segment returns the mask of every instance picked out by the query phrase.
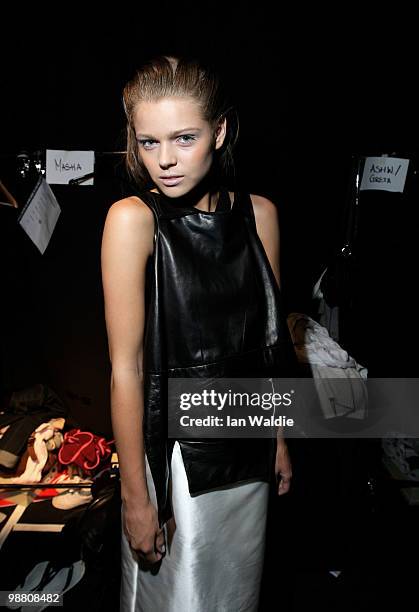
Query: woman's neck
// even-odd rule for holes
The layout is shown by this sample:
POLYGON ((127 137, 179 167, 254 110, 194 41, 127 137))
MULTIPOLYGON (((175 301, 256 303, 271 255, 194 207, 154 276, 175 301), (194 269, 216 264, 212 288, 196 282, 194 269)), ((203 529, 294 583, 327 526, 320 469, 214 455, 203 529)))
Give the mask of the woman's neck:
POLYGON ((198 202, 191 205, 200 210, 207 212, 214 212, 217 207, 219 196, 219 191, 214 192, 216 193, 210 192, 206 193, 198 202))

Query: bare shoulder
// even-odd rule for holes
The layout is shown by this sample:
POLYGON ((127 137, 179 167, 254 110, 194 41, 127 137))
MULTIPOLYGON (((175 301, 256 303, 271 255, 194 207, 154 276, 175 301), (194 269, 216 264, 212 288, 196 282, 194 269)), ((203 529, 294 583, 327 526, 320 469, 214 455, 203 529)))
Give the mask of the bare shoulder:
POLYGON ((260 238, 271 239, 275 238, 275 234, 279 234, 279 223, 277 206, 269 199, 264 196, 254 194, 250 194, 256 223, 256 228, 260 238))
POLYGON ((278 213, 277 206, 269 199, 267 197, 255 194, 250 194, 251 199, 256 220, 260 219, 263 223, 264 221, 269 222, 278 221, 278 213))
POLYGON ((154 227, 154 215, 151 209, 141 199, 136 196, 130 196, 114 202, 110 207, 107 214, 104 231, 104 238, 120 243, 126 240, 130 242, 131 246, 136 244, 141 245, 141 249, 151 253, 153 249, 154 227))
POLYGON ((129 196, 113 203, 108 210, 108 216, 122 220, 120 221, 127 220, 144 224, 154 224, 154 216, 152 211, 143 200, 136 196, 129 196))

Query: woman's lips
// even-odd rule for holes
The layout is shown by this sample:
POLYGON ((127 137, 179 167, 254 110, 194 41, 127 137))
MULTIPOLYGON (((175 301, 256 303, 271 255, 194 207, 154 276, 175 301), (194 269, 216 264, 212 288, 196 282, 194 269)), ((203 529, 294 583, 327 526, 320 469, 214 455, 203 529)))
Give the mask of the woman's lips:
POLYGON ((164 177, 160 177, 160 179, 163 183, 164 185, 169 186, 174 186, 181 182, 181 181, 183 178, 183 176, 177 176, 175 177, 166 178, 164 177))

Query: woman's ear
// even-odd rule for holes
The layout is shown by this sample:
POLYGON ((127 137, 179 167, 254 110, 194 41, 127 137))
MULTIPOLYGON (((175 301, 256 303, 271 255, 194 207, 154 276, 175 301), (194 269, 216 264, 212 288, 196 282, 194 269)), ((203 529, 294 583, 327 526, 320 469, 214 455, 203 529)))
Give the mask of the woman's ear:
POLYGON ((226 134, 227 125, 227 121, 225 117, 221 118, 223 119, 220 119, 217 125, 215 132, 215 149, 219 149, 223 145, 226 134))

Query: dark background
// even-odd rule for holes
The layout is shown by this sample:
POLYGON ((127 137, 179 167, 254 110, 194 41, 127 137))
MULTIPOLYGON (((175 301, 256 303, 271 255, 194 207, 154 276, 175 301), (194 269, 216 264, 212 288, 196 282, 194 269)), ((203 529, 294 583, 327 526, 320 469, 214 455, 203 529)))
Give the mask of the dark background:
MULTIPOLYGON (((124 150, 124 119, 121 101, 122 88, 137 64, 147 56, 162 52, 187 52, 214 59, 234 94, 241 121, 240 139, 237 151, 238 183, 249 191, 269 196, 278 206, 281 224, 283 285, 289 310, 307 310, 312 286, 343 239, 343 215, 353 155, 400 151, 415 153, 418 133, 414 38, 408 32, 409 17, 405 14, 380 11, 367 22, 364 10, 341 8, 340 14, 318 8, 298 10, 291 16, 280 3, 258 3, 255 7, 228 3, 197 3, 194 8, 163 2, 153 9, 125 4, 99 6, 95 11, 75 4, 45 8, 16 6, 3 17, 1 53, 0 175, 8 186, 15 187, 16 154, 23 150, 68 149, 91 149, 97 151, 95 187, 52 187, 63 210, 45 254, 41 255, 16 222, 17 210, 0 210, 2 278, 2 345, 0 382, 4 391, 44 381, 60 393, 81 425, 110 434, 109 405, 109 368, 100 275, 100 239, 108 207, 123 194, 121 158, 100 153, 124 150)), ((371 232, 371 250, 385 241, 398 207, 391 201, 371 232)), ((398 219, 399 242, 412 223, 398 219)), ((386 266, 396 264, 390 252, 386 266)))

